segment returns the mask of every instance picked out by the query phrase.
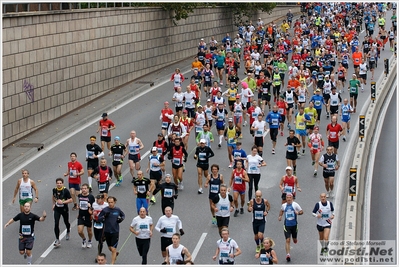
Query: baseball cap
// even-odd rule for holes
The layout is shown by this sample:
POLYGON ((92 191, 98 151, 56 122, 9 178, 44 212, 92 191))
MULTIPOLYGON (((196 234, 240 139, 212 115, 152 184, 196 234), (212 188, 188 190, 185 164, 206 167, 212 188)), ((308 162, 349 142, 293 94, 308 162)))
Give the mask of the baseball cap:
POLYGON ((107 117, 109 115, 106 113, 104 113, 103 112, 102 117, 107 117))
POLYGON ((201 138, 200 143, 206 143, 206 140, 204 139, 202 139, 201 138))
POLYGON ((96 194, 96 199, 103 199, 104 197, 104 195, 102 194, 98 194, 97 196, 96 194))
POLYGON ((116 140, 120 141, 120 137, 119 136, 115 136, 114 140, 116 140))
POLYGON ((162 133, 158 133, 158 136, 162 136, 163 138, 163 134, 162 133))
POLYGON ((184 111, 183 109, 183 113, 186 114, 189 112, 185 109, 184 111))
POLYGON ((229 118, 228 121, 229 122, 233 122, 233 118, 229 118))
POLYGON ((204 41, 203 37, 202 39, 201 37, 201 41, 204 41))
POLYGON ((151 152, 156 151, 157 151, 157 147, 152 147, 151 152))
POLYGON ((211 99, 207 99, 207 102, 211 102, 211 99))
POLYGON ((292 170, 292 167, 291 166, 287 166, 285 170, 292 170))
POLYGON ((330 75, 325 75, 326 78, 330 77, 328 76, 330 75))
POLYGON ((166 174, 165 177, 171 177, 171 175, 170 174, 166 174))
POLYGON ((320 92, 321 90, 320 89, 316 89, 316 92, 320 92))
POLYGON ((202 105, 198 105, 198 108, 202 108, 202 105))
POLYGON ((240 95, 236 95, 236 99, 240 99, 241 96, 240 95))
POLYGON ((315 129, 319 130, 319 128, 320 127, 316 126, 312 129, 316 130, 315 129))

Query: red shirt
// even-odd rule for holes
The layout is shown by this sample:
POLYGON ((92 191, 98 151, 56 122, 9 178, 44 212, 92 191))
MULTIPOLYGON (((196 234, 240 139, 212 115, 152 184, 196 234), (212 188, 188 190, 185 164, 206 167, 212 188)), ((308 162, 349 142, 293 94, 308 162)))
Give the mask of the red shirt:
POLYGON ((292 56, 292 60, 294 63, 294 65, 298 67, 300 64, 301 60, 301 56, 299 54, 295 54, 292 56))
POLYGON ((277 101, 278 111, 278 112, 280 115, 284 115, 285 117, 286 113, 286 102, 284 101, 279 101, 281 100, 277 101))
MULTIPOLYGON (((197 84, 190 84, 191 92, 192 90, 195 94, 195 96, 198 100, 199 96, 199 86, 198 88, 197 84)), ((173 115, 173 112, 172 113, 173 115)))
POLYGON ((337 123, 334 125, 331 123, 327 125, 327 131, 329 131, 328 140, 331 142, 338 142, 339 140, 339 138, 338 133, 343 130, 342 129, 341 125, 337 123))
POLYGON ((173 121, 166 116, 167 115, 173 115, 174 113, 172 109, 168 108, 169 109, 163 109, 161 110, 162 118, 162 122, 166 122, 170 123, 173 121))
POLYGON ((234 169, 233 174, 233 186, 232 184, 233 190, 237 191, 241 191, 245 192, 246 188, 246 183, 243 179, 244 175, 244 170, 242 167, 241 171, 237 171, 237 169, 234 169))
POLYGON ((81 179, 80 175, 76 175, 79 173, 83 170, 83 167, 81 163, 77 161, 73 162, 68 162, 68 175, 69 173, 68 180, 69 184, 81 184, 81 179))
POLYGON ((99 124, 101 128, 101 136, 107 137, 111 137, 111 133, 108 129, 114 126, 115 126, 113 122, 109 119, 103 120, 105 119, 101 119, 99 122, 99 124))

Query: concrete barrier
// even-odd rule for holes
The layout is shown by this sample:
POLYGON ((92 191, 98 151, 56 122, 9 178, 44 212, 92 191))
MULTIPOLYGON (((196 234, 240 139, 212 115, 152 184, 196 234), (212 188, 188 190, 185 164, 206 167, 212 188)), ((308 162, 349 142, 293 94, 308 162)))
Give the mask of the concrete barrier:
MULTIPOLYGON (((365 185, 371 183, 372 177, 367 177, 367 167, 369 163, 374 164, 368 160, 370 152, 369 145, 371 144, 373 135, 376 128, 380 111, 391 88, 391 86, 397 76, 397 63, 396 59, 393 55, 390 59, 390 72, 388 76, 383 76, 377 81, 376 96, 376 100, 373 104, 369 98, 361 111, 360 115, 365 115, 365 129, 363 141, 359 139, 354 147, 354 151, 353 160, 351 166, 346 166, 341 170, 344 174, 343 177, 346 177, 345 173, 350 174, 350 169, 353 168, 357 170, 356 189, 356 197, 355 195, 352 201, 349 195, 349 191, 348 180, 344 180, 348 183, 345 188, 344 195, 346 198, 346 213, 344 223, 343 239, 346 241, 353 241, 362 239, 362 228, 369 225, 370 218, 366 209, 365 206, 369 209, 370 205, 363 205, 370 200, 365 199, 369 196, 365 192, 365 185)), ((344 261, 356 257, 355 256, 344 256, 344 261)), ((366 238, 368 235, 366 231, 366 238)), ((358 134, 358 132, 353 133, 358 134)), ((350 179, 349 175, 347 177, 350 179)))

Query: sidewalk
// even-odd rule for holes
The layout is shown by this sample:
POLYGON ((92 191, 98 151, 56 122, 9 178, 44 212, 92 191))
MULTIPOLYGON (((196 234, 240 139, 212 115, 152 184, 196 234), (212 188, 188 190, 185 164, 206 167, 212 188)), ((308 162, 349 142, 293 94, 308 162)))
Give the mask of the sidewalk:
MULTIPOLYGON (((99 121, 102 113, 110 111, 117 105, 113 100, 122 97, 125 99, 129 99, 151 88, 160 84, 166 80, 169 81, 176 68, 180 68, 183 74, 191 77, 191 64, 194 58, 190 57, 151 74, 144 76, 124 86, 114 89, 108 93, 61 117, 46 125, 34 132, 17 141, 3 149, 3 178, 11 172, 15 167, 38 153, 42 153, 45 149, 55 141, 66 135, 75 129, 84 125, 89 121, 97 117, 99 121), (64 125, 70 125, 67 127, 64 125)), ((169 88, 173 87, 170 82, 162 86, 169 88)))

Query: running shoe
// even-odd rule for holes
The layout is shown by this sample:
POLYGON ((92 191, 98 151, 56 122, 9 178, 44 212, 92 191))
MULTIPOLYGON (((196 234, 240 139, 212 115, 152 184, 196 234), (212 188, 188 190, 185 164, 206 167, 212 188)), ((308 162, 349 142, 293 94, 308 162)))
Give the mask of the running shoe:
POLYGON ((296 171, 295 172, 294 170, 293 175, 296 176, 296 171))
POLYGON ((217 225, 217 221, 215 217, 212 218, 212 223, 213 225, 217 225))
POLYGON ((261 245, 261 249, 264 249, 265 248, 263 243, 261 243, 260 247, 261 245))
POLYGON ((280 134, 282 137, 284 135, 283 131, 281 131, 280 134))
POLYGON ((313 176, 316 177, 317 175, 317 170, 315 170, 313 176))
POLYGON ((90 239, 87 243, 86 247, 88 248, 92 248, 92 243, 90 239))
POLYGON ((330 196, 330 192, 327 192, 326 194, 326 198, 329 198, 330 196))
POLYGON ((237 217, 238 216, 239 210, 235 210, 234 215, 234 217, 237 217))
POLYGON ((324 255, 324 251, 325 251, 323 247, 320 252, 320 256, 323 256, 324 255))
POLYGON ((118 179, 115 184, 116 187, 119 187, 120 185, 120 181, 118 179))
POLYGON ((247 121, 244 121, 243 126, 246 126, 247 125, 247 121))
POLYGON ((312 161, 312 166, 314 166, 315 162, 316 161, 312 161))
POLYGON ((272 148, 272 154, 275 154, 275 150, 276 149, 272 148))
POLYGON ((54 243, 54 247, 59 247, 60 246, 60 242, 57 238, 54 243))
POLYGON ((240 134, 239 139, 242 139, 243 138, 242 134, 240 134))
POLYGON ((288 130, 291 130, 291 127, 289 123, 287 125, 288 130))
POLYGON ((198 194, 203 194, 203 189, 201 188, 198 189, 198 194))
POLYGON ((233 163, 230 163, 228 167, 231 168, 233 167, 233 163))
POLYGON ((25 260, 26 258, 27 260, 27 256, 26 251, 23 256, 25 260))
POLYGON ((333 191, 330 191, 330 197, 333 198, 334 196, 334 195, 333 191))
POLYGON ((218 146, 218 148, 221 148, 221 143, 219 143, 218 146))
POLYGON ((82 242, 82 248, 86 248, 86 241, 85 238, 82 242))
POLYGON ((256 248, 256 253, 259 253, 261 249, 260 245, 257 245, 256 248))
POLYGON ((70 234, 71 233, 67 232, 65 239, 68 240, 70 239, 70 234))
POLYGON ((286 257, 286 261, 289 262, 291 261, 290 254, 287 254, 286 257))
POLYGON ((184 188, 183 181, 182 181, 178 184, 180 184, 180 190, 183 190, 184 188))
POLYGON ((346 136, 343 136, 343 141, 347 142, 346 141, 346 136))
POLYGON ((75 204, 72 209, 72 211, 74 211, 78 210, 77 204, 75 204))
POLYGON ((306 154, 305 153, 305 149, 302 149, 302 155, 306 154))
POLYGON ((242 208, 240 208, 240 214, 244 214, 244 209, 242 208))
POLYGON ((347 133, 349 134, 349 129, 347 129, 347 133))
POLYGON ((152 196, 150 200, 151 203, 154 204, 156 203, 156 199, 155 196, 152 196))
POLYGON ((119 182, 122 183, 123 181, 123 179, 122 175, 119 175, 119 182))

